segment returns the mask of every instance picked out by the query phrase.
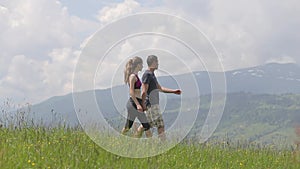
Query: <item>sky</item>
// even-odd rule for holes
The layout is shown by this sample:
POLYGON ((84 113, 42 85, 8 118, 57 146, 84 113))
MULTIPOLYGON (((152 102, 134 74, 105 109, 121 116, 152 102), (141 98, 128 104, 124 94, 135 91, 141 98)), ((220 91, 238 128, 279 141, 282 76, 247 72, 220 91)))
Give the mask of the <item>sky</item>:
MULTIPOLYGON (((255 66, 271 62, 284 63, 295 63, 300 64, 300 52, 299 48, 300 40, 300 0, 288 0, 284 1, 276 0, 226 0, 188 0, 184 1, 178 0, 78 0, 0 0, 0 101, 10 99, 17 103, 23 102, 33 104, 40 102, 50 97, 72 93, 74 72, 78 69, 77 65, 82 58, 81 54, 94 36, 120 19, 147 12, 168 14, 183 19, 200 30, 214 48, 218 57, 218 63, 204 58, 207 67, 217 71, 224 71, 255 66), (218 69, 222 64, 222 70, 218 69)), ((129 39, 116 46, 96 70, 96 82, 98 88, 107 88, 112 84, 117 85, 121 83, 123 66, 130 55, 135 52, 141 55, 145 58, 148 53, 155 52, 161 55, 160 66, 167 74, 178 74, 193 71, 201 70, 205 68, 194 61, 189 51, 184 49, 181 44, 169 37, 161 37, 154 35, 148 35, 129 39), (113 77, 113 83, 102 83, 113 77), (179 67, 183 62, 185 65, 184 69, 179 67), (176 56, 176 60, 171 59, 176 56)), ((176 22, 150 28, 157 31, 176 33, 179 28, 180 38, 192 43, 197 42, 189 28, 182 25, 172 26, 176 22)), ((130 19, 126 24, 131 30, 141 30, 141 25, 130 19)), ((116 27, 110 34, 113 39, 123 27, 116 27)), ((154 25, 154 20, 147 25, 154 25)), ((87 73, 81 76, 89 76, 87 73)))

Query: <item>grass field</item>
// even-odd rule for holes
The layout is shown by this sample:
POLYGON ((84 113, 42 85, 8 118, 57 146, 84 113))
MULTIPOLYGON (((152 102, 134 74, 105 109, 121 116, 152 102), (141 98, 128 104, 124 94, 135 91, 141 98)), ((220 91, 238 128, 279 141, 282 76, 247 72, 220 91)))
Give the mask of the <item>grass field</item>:
POLYGON ((224 168, 238 168, 281 169, 300 168, 300 156, 299 152, 290 150, 277 150, 270 147, 266 147, 260 148, 254 145, 242 148, 238 146, 231 146, 220 144, 213 144, 181 143, 170 150, 158 156, 138 159, 127 158, 118 156, 110 153, 106 151, 93 142, 83 131, 73 129, 55 128, 57 129, 34 128, 12 129, 0 128, 0 169, 10 168, 52 168, 56 169, 63 168, 81 168, 88 169, 99 168, 108 169, 149 168, 153 169, 160 168, 181 168, 203 168, 207 169, 224 168))

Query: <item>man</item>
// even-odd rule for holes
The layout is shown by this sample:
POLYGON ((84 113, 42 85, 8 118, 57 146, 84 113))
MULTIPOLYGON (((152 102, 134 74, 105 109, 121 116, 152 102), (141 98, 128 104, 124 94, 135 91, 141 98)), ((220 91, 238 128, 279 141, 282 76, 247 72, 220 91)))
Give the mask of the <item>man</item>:
POLYGON ((157 127, 158 135, 161 140, 165 140, 166 139, 164 126, 164 122, 162 116, 162 114, 159 107, 159 92, 169 93, 173 93, 178 95, 182 94, 180 89, 171 89, 163 87, 158 83, 156 77, 154 73, 155 70, 158 69, 158 60, 157 56, 153 55, 149 55, 151 56, 148 56, 147 61, 148 68, 144 73, 142 79, 142 101, 143 105, 142 106, 145 111, 146 109, 146 115, 151 127, 157 127))

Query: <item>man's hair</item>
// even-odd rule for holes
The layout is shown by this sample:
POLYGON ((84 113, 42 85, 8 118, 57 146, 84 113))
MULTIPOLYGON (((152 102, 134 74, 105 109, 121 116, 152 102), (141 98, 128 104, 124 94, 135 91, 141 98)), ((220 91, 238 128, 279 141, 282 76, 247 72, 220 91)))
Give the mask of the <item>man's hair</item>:
POLYGON ((149 55, 147 58, 147 65, 149 66, 155 61, 157 61, 157 56, 153 55, 149 55))

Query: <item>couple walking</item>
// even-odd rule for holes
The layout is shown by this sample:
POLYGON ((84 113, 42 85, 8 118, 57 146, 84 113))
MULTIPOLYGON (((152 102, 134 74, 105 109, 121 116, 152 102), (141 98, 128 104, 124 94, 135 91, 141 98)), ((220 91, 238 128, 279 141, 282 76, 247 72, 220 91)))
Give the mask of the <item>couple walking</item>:
POLYGON ((143 60, 139 57, 135 57, 129 60, 126 65, 124 72, 124 79, 125 83, 129 85, 129 91, 130 97, 126 105, 128 113, 126 122, 125 126, 122 130, 122 134, 127 133, 132 126, 136 117, 141 122, 141 126, 139 126, 137 130, 136 137, 141 137, 141 136, 145 130, 146 137, 152 137, 152 133, 150 128, 157 127, 158 135, 161 140, 165 140, 166 138, 165 134, 164 123, 161 112, 159 106, 159 92, 169 93, 173 93, 178 95, 182 94, 180 89, 171 89, 161 86, 158 82, 154 73, 155 70, 158 69, 158 59, 156 55, 151 55, 147 57, 147 61, 148 69, 144 72, 141 82, 138 76, 138 72, 142 70, 143 66, 143 60))

